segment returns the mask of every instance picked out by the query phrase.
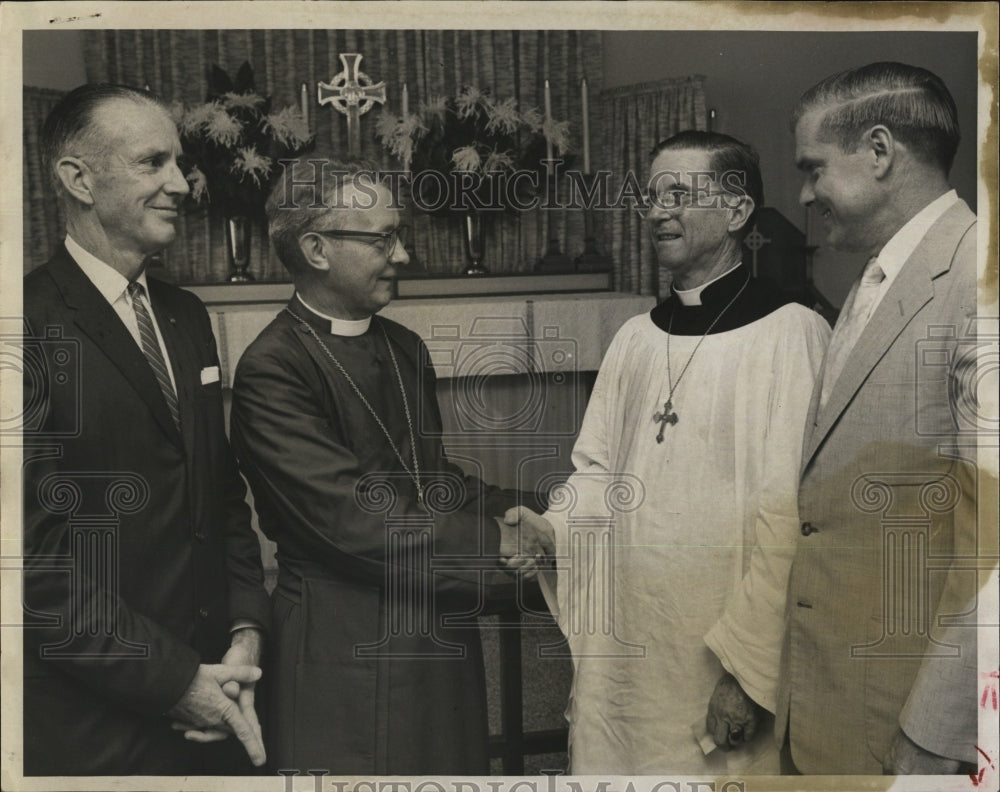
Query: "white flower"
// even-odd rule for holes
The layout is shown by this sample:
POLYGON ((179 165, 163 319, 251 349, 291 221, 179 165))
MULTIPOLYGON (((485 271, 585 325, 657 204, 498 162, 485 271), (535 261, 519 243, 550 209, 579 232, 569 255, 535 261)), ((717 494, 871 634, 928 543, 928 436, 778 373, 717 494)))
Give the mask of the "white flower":
POLYGON ((547 141, 551 142, 553 146, 560 154, 565 153, 568 149, 569 135, 569 123, 565 121, 559 121, 549 118, 544 121, 542 125, 542 132, 547 141))
POLYGON ((307 124, 299 109, 293 106, 287 106, 278 113, 274 113, 264 118, 264 130, 271 133, 280 144, 291 149, 297 148, 306 144, 312 137, 307 124))
POLYGON ((511 135, 516 133, 521 119, 517 109, 516 99, 511 98, 489 106, 487 111, 489 118, 486 128, 487 133, 498 131, 504 134, 511 135))
POLYGON ((457 149, 453 152, 452 159, 455 170, 460 172, 464 171, 473 172, 479 169, 481 162, 481 158, 474 146, 465 146, 457 149))
POLYGON ((376 136, 384 143, 389 145, 395 137, 397 128, 402 123, 393 113, 383 110, 378 116, 375 123, 376 129, 376 136))
POLYGON ((532 107, 521 112, 521 120, 528 128, 532 132, 539 132, 543 123, 543 118, 541 113, 537 109, 532 107))
POLYGON ((458 117, 463 120, 468 118, 476 112, 477 106, 483 98, 482 92, 477 88, 473 86, 468 86, 463 88, 456 101, 456 109, 458 117))
POLYGON ((232 92, 227 92, 223 98, 223 104, 227 109, 244 108, 252 110, 256 110, 258 106, 265 102, 265 98, 255 93, 250 92, 239 94, 232 92))
POLYGON ((439 122, 444 123, 447 108, 446 97, 437 95, 431 97, 421 104, 420 114, 428 119, 428 121, 438 120, 439 122))
POLYGON ((254 147, 241 147, 237 151, 232 167, 233 172, 240 175, 241 180, 244 176, 251 178, 258 187, 262 186, 262 179, 269 173, 272 163, 271 159, 258 153, 254 147))
POLYGON ((514 170, 514 160, 510 151, 499 151, 494 149, 487 158, 482 170, 487 173, 505 170, 514 170))
POLYGON ((213 111, 204 126, 206 134, 211 140, 223 147, 229 147, 236 143, 242 133, 243 125, 239 120, 228 114, 220 105, 212 104, 213 111))
POLYGON ((376 135, 386 148, 403 163, 407 163, 411 161, 416 140, 424 134, 428 129, 418 116, 414 114, 409 114, 404 118, 398 117, 391 113, 382 112, 376 122, 376 135))
POLYGON ((214 103, 204 103, 188 109, 184 111, 178 123, 179 131, 185 135, 194 135, 203 129, 211 119, 221 109, 214 103))
POLYGON ((200 203, 203 197, 206 202, 211 202, 205 175, 196 165, 191 167, 186 177, 190 187, 190 193, 191 197, 196 203, 200 203))

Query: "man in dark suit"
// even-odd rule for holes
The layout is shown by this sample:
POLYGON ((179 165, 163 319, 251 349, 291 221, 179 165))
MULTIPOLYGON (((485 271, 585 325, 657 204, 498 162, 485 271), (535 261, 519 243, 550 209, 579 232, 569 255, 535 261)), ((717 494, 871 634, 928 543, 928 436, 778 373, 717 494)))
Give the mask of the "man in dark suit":
MULTIPOLYGON (((826 78, 803 95, 794 117, 797 165, 805 175, 800 201, 820 212, 830 246, 855 253, 864 271, 847 298, 832 338, 807 421, 799 493, 801 531, 787 598, 787 629, 777 711, 779 740, 787 730, 794 766, 804 773, 956 773, 974 770, 977 759, 977 592, 994 557, 977 519, 976 414, 976 217, 948 184, 948 173, 959 142, 956 106, 942 80, 924 69, 897 63, 875 63, 826 78)), ((977 486, 987 493, 997 485, 982 478, 977 486)))
POLYGON ((184 774, 249 772, 265 758, 253 701, 261 638, 269 617, 258 544, 244 500, 245 490, 226 440, 216 347, 207 313, 195 296, 144 276, 146 258, 173 241, 180 203, 189 189, 177 164, 181 146, 173 123, 161 103, 148 93, 118 86, 84 85, 64 97, 47 120, 42 132, 50 173, 65 212, 68 237, 50 261, 25 277, 24 476, 24 771, 26 775, 184 774))

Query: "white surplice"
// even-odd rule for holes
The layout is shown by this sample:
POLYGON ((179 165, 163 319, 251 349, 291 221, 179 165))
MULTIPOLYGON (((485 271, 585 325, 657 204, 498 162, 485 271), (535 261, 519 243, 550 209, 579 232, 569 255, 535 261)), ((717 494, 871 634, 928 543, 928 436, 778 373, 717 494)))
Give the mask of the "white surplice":
MULTIPOLYGON (((728 669, 757 702, 773 712, 787 578, 799 528, 796 499, 802 440, 809 402, 829 335, 829 326, 816 313, 792 303, 740 328, 706 336, 672 397, 677 423, 665 426, 663 443, 655 441, 659 426, 653 419, 668 397, 666 334, 646 314, 629 320, 617 334, 602 364, 573 455, 576 471, 563 491, 555 491, 547 515, 557 535, 556 571, 543 576, 542 587, 572 650, 575 674, 569 706, 571 772, 575 774, 637 774, 743 772, 777 773, 777 749, 769 729, 741 751, 703 753, 690 727, 703 716, 717 679, 728 669)), ((675 382, 702 336, 670 336, 671 373, 675 382)))

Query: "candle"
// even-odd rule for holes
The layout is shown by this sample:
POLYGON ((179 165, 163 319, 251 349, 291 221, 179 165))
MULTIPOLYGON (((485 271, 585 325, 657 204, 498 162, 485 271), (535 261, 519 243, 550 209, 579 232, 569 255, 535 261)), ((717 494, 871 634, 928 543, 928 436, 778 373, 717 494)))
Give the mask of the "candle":
POLYGON ((300 99, 301 113, 307 128, 309 123, 308 110, 308 91, 307 84, 303 82, 300 89, 300 99))
POLYGON ((582 122, 583 152, 583 168, 585 174, 590 174, 591 170, 590 155, 589 126, 589 105, 588 86, 586 78, 583 78, 581 84, 582 122))
MULTIPOLYGON (((409 113, 409 106, 408 87, 405 81, 402 86, 401 99, 401 112, 403 120, 405 121, 409 113)), ((404 154, 402 161, 403 170, 406 172, 410 172, 411 156, 409 152, 404 154)))
MULTIPOLYGON (((552 116, 551 111, 551 101, 550 84, 548 78, 544 82, 544 100, 545 120, 550 121, 552 116)), ((553 159, 553 148, 551 140, 547 136, 546 141, 546 147, 547 159, 553 159)))

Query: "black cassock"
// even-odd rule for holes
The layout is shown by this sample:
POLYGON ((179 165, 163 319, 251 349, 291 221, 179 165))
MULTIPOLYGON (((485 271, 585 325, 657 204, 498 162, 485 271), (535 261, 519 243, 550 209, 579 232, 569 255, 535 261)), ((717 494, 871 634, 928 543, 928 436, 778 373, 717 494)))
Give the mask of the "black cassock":
POLYGON ((359 774, 484 774, 489 772, 485 684, 481 643, 475 614, 484 602, 512 597, 513 583, 497 567, 499 531, 493 518, 517 503, 517 493, 486 486, 447 461, 443 452, 433 370, 421 339, 399 324, 376 316, 363 336, 332 336, 328 325, 294 298, 288 307, 311 326, 320 340, 284 310, 247 349, 235 373, 231 440, 253 491, 262 529, 278 546, 279 582, 273 597, 274 627, 269 664, 268 751, 274 769, 359 774), (411 473, 414 469, 410 430, 388 342, 391 346, 405 389, 427 508, 419 506, 416 487, 372 413, 382 421, 411 473), (323 347, 335 356, 371 406, 371 412, 323 347))

